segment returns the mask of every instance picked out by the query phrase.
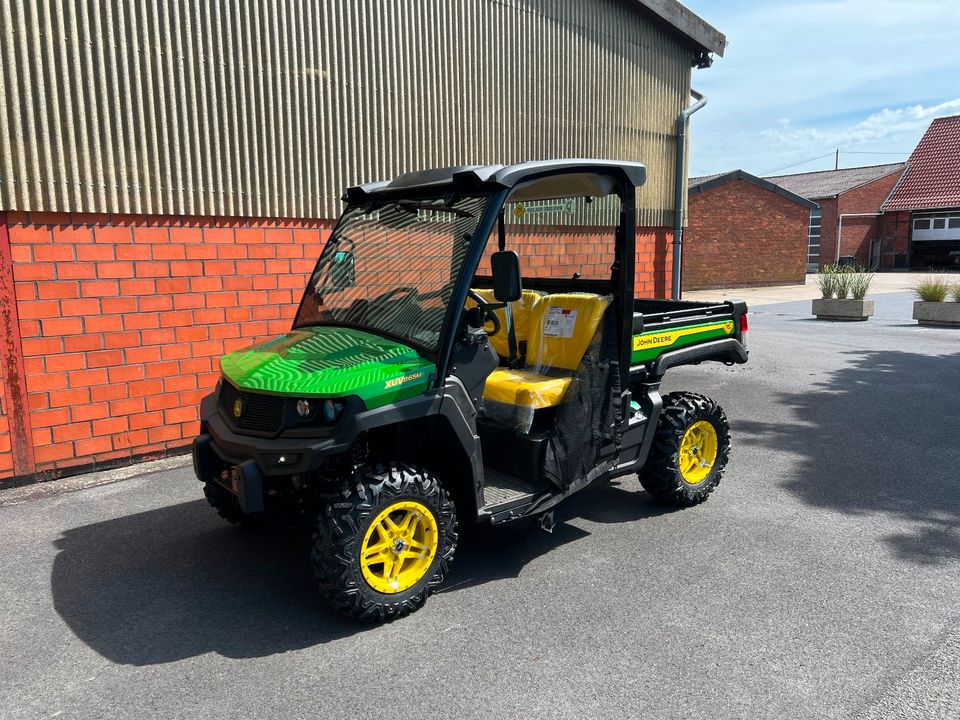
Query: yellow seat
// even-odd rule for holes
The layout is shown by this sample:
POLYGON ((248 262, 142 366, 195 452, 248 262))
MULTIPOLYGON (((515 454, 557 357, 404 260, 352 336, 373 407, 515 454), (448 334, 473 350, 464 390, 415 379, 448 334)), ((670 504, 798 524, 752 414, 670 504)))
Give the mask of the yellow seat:
POLYGON ((559 405, 571 382, 573 373, 579 365, 597 331, 611 298, 587 293, 564 293, 539 297, 530 312, 526 354, 526 368, 521 370, 497 369, 487 378, 483 396, 486 400, 535 410, 559 405))
POLYGON ((559 405, 571 381, 571 376, 559 377, 547 377, 527 369, 497 369, 488 378, 482 395, 485 400, 538 409, 559 405))
MULTIPOLYGON (((521 298, 510 305, 514 326, 515 337, 518 344, 527 339, 530 319, 533 307, 541 294, 531 290, 523 290, 521 298)), ((505 307, 494 311, 499 318, 501 329, 498 333, 489 337, 489 342, 500 357, 509 358, 509 343, 507 331, 505 307)), ((484 301, 493 304, 498 302, 495 297, 492 289, 473 289, 484 301)), ((469 309, 477 304, 469 297, 466 302, 469 309)))

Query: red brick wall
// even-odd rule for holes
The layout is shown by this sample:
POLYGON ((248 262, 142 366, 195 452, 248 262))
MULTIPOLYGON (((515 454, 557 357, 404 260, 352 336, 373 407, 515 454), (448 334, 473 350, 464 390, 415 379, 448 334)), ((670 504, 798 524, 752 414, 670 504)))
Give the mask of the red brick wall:
MULTIPOLYGON (((900 173, 894 173, 842 194, 836 198, 817 200, 822 210, 821 249, 820 264, 833 264, 837 257, 837 237, 839 214, 858 213, 879 213, 881 204, 885 200, 900 177, 900 173)), ((865 266, 869 263, 870 240, 881 237, 882 220, 880 215, 859 217, 844 217, 839 256, 855 256, 857 264, 865 266)))
MULTIPOLYGON (((332 221, 256 220, 212 218, 0 213, 0 307, 5 335, 0 341, 3 380, 0 390, 0 484, 55 477, 186 449, 198 429, 198 402, 217 383, 220 355, 288 330, 305 282, 332 228, 332 221)), ((669 292, 669 230, 645 229, 638 234, 637 294, 664 298, 669 292)), ((597 270, 595 238, 578 238, 555 255, 566 262, 597 270)), ((538 255, 532 251, 527 262, 536 264, 538 255)))
POLYGON ((634 290, 636 297, 655 298, 669 298, 672 284, 672 269, 673 233, 671 228, 638 228, 636 243, 636 257, 634 290))
MULTIPOLYGON (((614 259, 614 228, 608 227, 536 226, 525 228, 523 232, 508 232, 507 247, 519 253, 523 275, 530 277, 570 277, 578 271, 584 279, 608 279, 614 259)), ((672 232, 665 228, 639 228, 637 232, 635 267, 635 294, 640 297, 657 298, 669 297, 671 282, 672 232)), ((497 249, 495 237, 488 242, 485 256, 480 265, 480 272, 489 272, 489 255, 497 249)))
POLYGON ((703 192, 690 194, 688 206, 688 226, 684 233, 682 283, 684 290, 793 284, 802 284, 805 280, 809 208, 740 178, 703 192))
MULTIPOLYGON (((7 226, 18 321, 13 329, 8 314, 5 334, 18 329, 23 361, 23 399, 17 404, 4 402, 3 422, 17 423, 27 431, 33 458, 8 459, 10 439, 0 432, 0 476, 9 476, 15 464, 20 476, 36 473, 42 478, 66 474, 71 467, 112 464, 185 447, 197 432, 197 403, 217 382, 219 357, 254 340, 287 331, 301 291, 332 225, 328 222, 229 219, 8 213, 7 226)), ((4 362, 6 391, 14 374, 4 362)))
POLYGON ((819 265, 833 265, 836 261, 837 217, 837 198, 824 198, 815 200, 821 207, 821 231, 819 265))
MULTIPOLYGON (((886 269, 891 269, 895 267, 895 258, 899 255, 905 256, 904 263, 906 263, 909 246, 911 215, 910 211, 898 211, 884 214, 881 219, 882 260, 881 268, 886 269)), ((904 268, 908 266, 904 264, 904 268)))

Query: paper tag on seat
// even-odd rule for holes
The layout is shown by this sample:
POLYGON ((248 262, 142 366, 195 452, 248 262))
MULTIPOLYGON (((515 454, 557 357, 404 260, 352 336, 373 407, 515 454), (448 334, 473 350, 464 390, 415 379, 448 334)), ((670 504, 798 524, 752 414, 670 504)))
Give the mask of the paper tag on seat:
POLYGON ((553 306, 548 309, 543 335, 547 337, 572 338, 574 333, 577 315, 577 310, 565 309, 561 307, 553 306))

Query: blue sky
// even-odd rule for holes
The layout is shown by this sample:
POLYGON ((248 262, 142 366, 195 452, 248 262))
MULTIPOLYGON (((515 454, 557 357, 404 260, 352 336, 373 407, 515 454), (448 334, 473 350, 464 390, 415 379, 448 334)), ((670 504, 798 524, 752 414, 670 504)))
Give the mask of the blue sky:
POLYGON ((693 86, 708 95, 708 104, 692 118, 690 172, 693 176, 741 168, 757 175, 832 169, 834 149, 839 147, 841 168, 905 160, 934 117, 960 114, 960 0, 838 0, 827 2, 780 0, 749 2, 742 0, 681 0, 726 35, 728 42, 724 57, 717 57, 712 68, 693 71, 693 86))

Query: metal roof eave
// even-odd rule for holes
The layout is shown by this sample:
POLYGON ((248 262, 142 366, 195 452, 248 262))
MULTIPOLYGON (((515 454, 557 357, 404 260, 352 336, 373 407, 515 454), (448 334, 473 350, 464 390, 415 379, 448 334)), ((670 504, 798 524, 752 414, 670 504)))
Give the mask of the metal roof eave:
POLYGON ((633 5, 639 5, 655 15, 678 32, 690 40, 702 50, 722 57, 727 43, 725 35, 689 9, 676 0, 628 0, 633 5))

